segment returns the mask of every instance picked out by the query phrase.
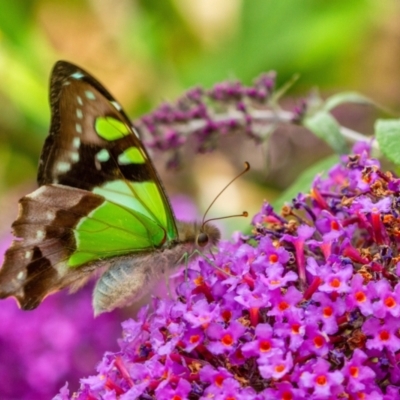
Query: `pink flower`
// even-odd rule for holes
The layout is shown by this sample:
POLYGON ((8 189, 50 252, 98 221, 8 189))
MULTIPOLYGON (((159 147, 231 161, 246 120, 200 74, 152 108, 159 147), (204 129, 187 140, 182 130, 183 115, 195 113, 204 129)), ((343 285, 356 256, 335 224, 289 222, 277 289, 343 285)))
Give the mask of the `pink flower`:
MULTIPOLYGON (((368 156, 368 146, 357 146, 361 153, 351 157, 351 162, 337 165, 330 172, 327 179, 316 178, 311 194, 301 194, 286 209, 286 216, 290 208, 291 222, 276 213, 270 205, 265 204, 253 220, 252 236, 236 235, 231 242, 221 242, 210 264, 203 258, 189 265, 188 270, 177 275, 177 295, 175 299, 153 300, 153 310, 146 309, 140 313, 136 322, 129 320, 124 323, 119 352, 106 354, 97 369, 98 375, 81 381, 81 387, 74 396, 78 399, 97 399, 117 396, 131 398, 206 398, 221 399, 234 398, 258 400, 267 398, 308 399, 354 398, 399 400, 400 379, 399 356, 400 350, 399 293, 400 221, 396 206, 399 193, 389 188, 400 188, 400 180, 379 170, 379 163, 368 156), (372 204, 377 204, 382 217, 379 221, 362 214, 372 204)), ((218 95, 225 96, 238 90, 236 86, 222 88, 218 95)), ((56 399, 65 400, 71 398, 64 387, 56 399)))

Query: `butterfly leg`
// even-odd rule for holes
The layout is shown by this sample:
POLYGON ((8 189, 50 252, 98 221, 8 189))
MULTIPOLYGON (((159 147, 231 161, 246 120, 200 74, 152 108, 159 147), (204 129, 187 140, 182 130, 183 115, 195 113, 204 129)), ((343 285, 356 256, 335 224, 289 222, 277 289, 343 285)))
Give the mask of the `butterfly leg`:
MULTIPOLYGON (((204 253, 197 249, 196 249, 188 256, 191 257, 196 257, 196 258, 200 256, 201 257, 205 260, 213 267, 217 270, 224 274, 228 276, 232 276, 230 273, 224 270, 216 265, 213 260, 212 260, 204 254, 204 253)), ((214 258, 215 258, 213 254, 214 253, 211 253, 213 257, 214 258)))

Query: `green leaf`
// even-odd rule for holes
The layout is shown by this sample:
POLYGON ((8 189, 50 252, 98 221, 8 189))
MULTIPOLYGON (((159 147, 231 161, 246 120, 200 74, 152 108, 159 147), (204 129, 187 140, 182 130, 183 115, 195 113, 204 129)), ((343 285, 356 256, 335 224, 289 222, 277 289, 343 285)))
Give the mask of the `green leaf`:
POLYGON ((342 92, 344 93, 339 93, 332 96, 326 99, 323 107, 325 111, 329 111, 340 105, 345 103, 368 104, 374 104, 374 102, 368 98, 356 92, 342 92))
POLYGON ((333 116, 329 112, 323 111, 319 111, 314 114, 306 117, 303 121, 303 125, 310 130, 317 136, 323 140, 336 152, 340 154, 347 153, 348 151, 346 143, 344 138, 340 131, 339 125, 333 116))
POLYGON ((396 164, 400 164, 400 119, 384 119, 386 120, 379 119, 375 124, 375 135, 379 145, 379 147, 383 154, 391 161, 396 164))
POLYGON ((305 193, 309 192, 313 181, 318 174, 321 174, 326 177, 326 173, 331 167, 339 162, 339 158, 337 155, 333 155, 318 162, 309 168, 304 171, 290 187, 285 190, 273 203, 274 208, 278 210, 285 204, 283 203, 290 201, 297 196, 297 194, 301 192, 305 193))

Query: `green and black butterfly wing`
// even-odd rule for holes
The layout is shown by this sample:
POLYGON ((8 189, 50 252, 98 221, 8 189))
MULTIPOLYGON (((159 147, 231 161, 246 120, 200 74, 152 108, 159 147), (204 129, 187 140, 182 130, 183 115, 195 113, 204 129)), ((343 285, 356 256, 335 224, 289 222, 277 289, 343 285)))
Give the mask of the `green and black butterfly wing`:
POLYGON ((47 294, 67 286, 78 286, 85 282, 95 270, 102 266, 104 260, 132 253, 149 252, 177 239, 177 230, 174 216, 167 197, 151 161, 136 132, 119 104, 99 82, 79 67, 61 60, 54 67, 51 79, 50 98, 52 117, 50 131, 43 148, 38 174, 39 189, 21 199, 19 215, 13 226, 13 232, 17 239, 6 253, 4 263, 0 273, 0 297, 15 296, 23 309, 35 308, 47 294))

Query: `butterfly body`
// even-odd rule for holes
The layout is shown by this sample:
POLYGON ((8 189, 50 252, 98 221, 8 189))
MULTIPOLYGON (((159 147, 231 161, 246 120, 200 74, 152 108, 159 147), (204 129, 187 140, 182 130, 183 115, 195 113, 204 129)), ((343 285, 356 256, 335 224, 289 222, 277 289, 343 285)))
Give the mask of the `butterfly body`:
POLYGON ((60 60, 55 66, 51 77, 50 98, 52 117, 50 131, 44 145, 39 165, 38 177, 39 189, 20 200, 19 215, 13 226, 13 232, 17 239, 6 252, 4 264, 0 271, 0 298, 15 296, 22 309, 34 309, 48 294, 66 287, 76 290, 95 274, 101 275, 94 293, 94 309, 97 314, 126 304, 144 294, 153 280, 181 261, 185 254, 191 255, 195 250, 206 249, 218 242, 220 235, 218 229, 209 224, 186 224, 176 221, 167 197, 152 163, 138 135, 119 104, 98 81, 78 67, 60 60))
MULTIPOLYGON (((205 249, 197 245, 193 233, 197 236, 199 232, 199 226, 195 223, 188 223, 177 221, 178 225, 179 240, 174 243, 170 243, 168 247, 157 250, 152 252, 140 254, 133 258, 129 256, 115 258, 111 261, 112 265, 108 267, 96 284, 93 300, 93 307, 96 315, 134 302, 142 297, 143 293, 148 293, 150 288, 166 273, 184 260, 185 255, 191 255, 192 259, 198 255, 194 250, 204 251, 205 249)), ((208 225, 206 229, 208 235, 212 237, 219 237, 219 232, 213 225, 208 225)))

